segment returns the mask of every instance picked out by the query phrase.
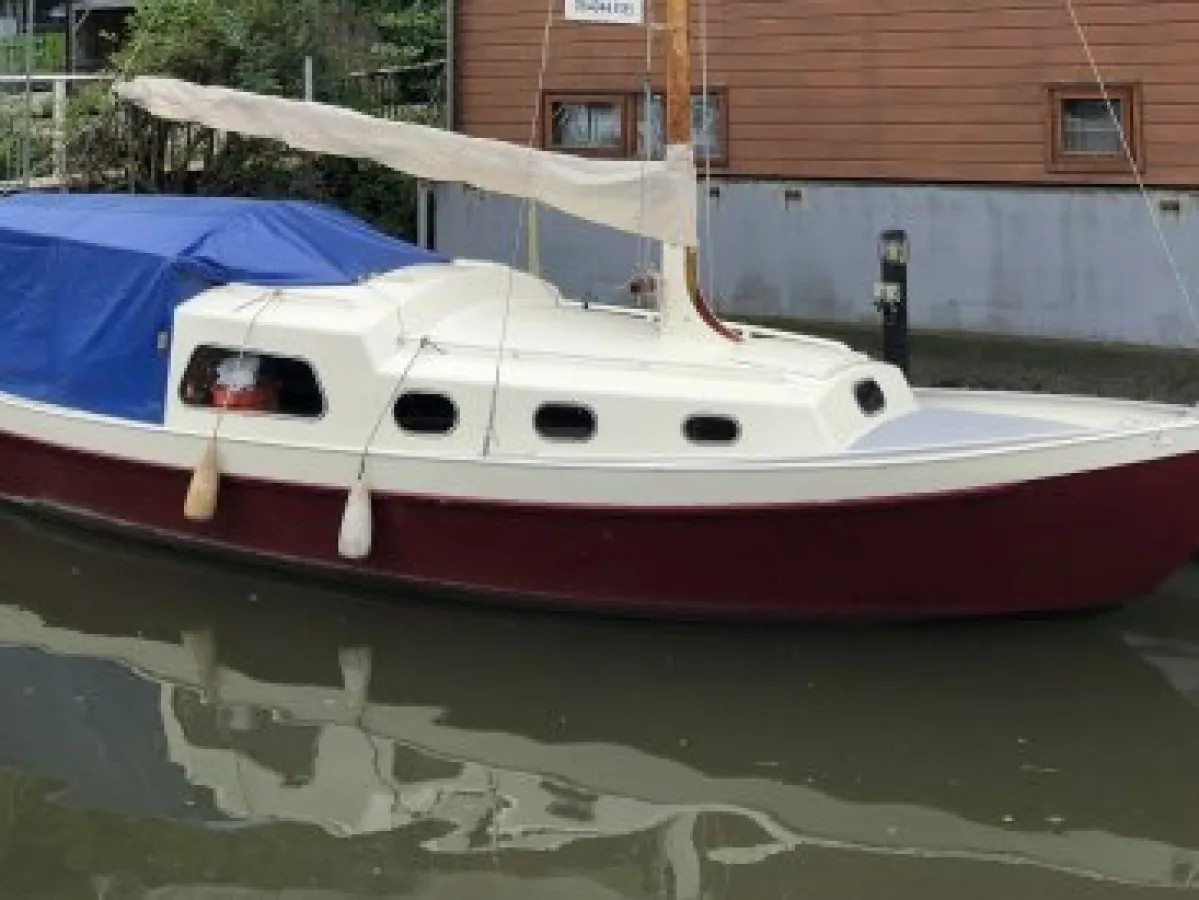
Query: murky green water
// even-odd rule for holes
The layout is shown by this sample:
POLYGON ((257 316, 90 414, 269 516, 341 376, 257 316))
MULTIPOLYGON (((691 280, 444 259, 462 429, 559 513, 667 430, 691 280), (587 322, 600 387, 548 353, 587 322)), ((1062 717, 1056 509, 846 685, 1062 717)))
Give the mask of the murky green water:
POLYGON ((0 519, 0 898, 307 900, 366 897, 515 898, 1107 898, 1199 889, 1199 570, 1184 572, 1154 598, 1097 620, 852 630, 682 626, 364 602, 334 590, 248 571, 232 572, 72 531, 0 519))

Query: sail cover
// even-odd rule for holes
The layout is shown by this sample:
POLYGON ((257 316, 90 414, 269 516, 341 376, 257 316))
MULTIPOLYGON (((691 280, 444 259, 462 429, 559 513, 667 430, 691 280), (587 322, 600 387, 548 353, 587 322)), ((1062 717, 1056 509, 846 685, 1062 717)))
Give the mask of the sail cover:
POLYGON ((0 201, 0 391, 59 406, 152 423, 163 421, 173 311, 177 305, 211 286, 234 282, 268 286, 347 285, 376 273, 442 261, 442 257, 375 230, 366 223, 334 208, 308 202, 152 195, 85 195, 28 193, 0 201))
POLYGON ((161 118, 280 141, 296 149, 369 160, 423 179, 467 184, 486 191, 535 200, 588 221, 680 246, 697 246, 697 188, 694 158, 689 146, 670 146, 664 161, 595 160, 540 150, 415 124, 383 120, 341 107, 196 84, 172 78, 141 76, 113 87, 119 97, 161 118))

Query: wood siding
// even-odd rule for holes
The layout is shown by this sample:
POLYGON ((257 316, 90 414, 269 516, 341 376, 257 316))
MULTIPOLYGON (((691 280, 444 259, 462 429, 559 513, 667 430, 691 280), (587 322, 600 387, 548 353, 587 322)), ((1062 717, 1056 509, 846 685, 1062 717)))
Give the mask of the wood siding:
MULTIPOLYGON (((1050 170, 1050 84, 1095 82, 1063 0, 706 0, 709 84, 727 90, 728 164, 718 171, 731 176, 1023 183, 1130 183, 1130 172, 1080 173, 1050 170)), ((633 27, 571 23, 562 18, 562 0, 456 0, 456 127, 468 133, 523 143, 532 139, 548 3, 553 14, 543 90, 639 91, 646 64, 645 30, 633 27)), ((1199 3, 1189 0, 1075 0, 1078 14, 1106 80, 1138 85, 1137 136, 1146 181, 1158 185, 1199 185, 1199 3)), ((699 87, 702 0, 695 0, 695 85, 699 87)), ((654 42, 653 87, 663 88, 661 39, 654 42)))

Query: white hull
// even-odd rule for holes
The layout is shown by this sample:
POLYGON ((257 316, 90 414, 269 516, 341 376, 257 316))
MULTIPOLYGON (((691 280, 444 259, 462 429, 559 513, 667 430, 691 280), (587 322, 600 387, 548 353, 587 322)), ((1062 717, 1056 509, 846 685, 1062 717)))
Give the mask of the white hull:
MULTIPOLYGON (((513 503, 667 507, 818 503, 959 491, 1156 460, 1199 452, 1199 418, 1192 408, 1104 399, 957 391, 915 391, 921 410, 973 413, 997 417, 1033 418, 1062 425, 1062 432, 938 445, 917 443, 826 457, 798 459, 562 459, 492 451, 488 456, 401 452, 381 444, 366 455, 367 482, 373 491, 513 503)), ((59 409, 0 394, 0 431, 29 440, 146 465, 190 471, 206 448, 210 435, 59 409)), ((294 485, 349 489, 362 459, 361 447, 272 438, 275 420, 228 418, 217 434, 222 474, 294 485)))

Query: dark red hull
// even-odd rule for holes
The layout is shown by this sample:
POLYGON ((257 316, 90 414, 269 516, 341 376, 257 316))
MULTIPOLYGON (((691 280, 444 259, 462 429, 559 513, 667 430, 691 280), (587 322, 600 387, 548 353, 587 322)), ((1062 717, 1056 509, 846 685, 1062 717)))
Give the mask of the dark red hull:
POLYGON ((1064 611, 1112 605, 1150 591, 1184 562, 1199 540, 1199 454, 998 488, 893 500, 706 510, 542 506, 404 496, 374 496, 374 543, 369 561, 350 565, 335 550, 346 492, 224 477, 215 519, 201 526, 186 522, 181 511, 191 472, 131 463, 2 435, 0 442, 0 492, 215 546, 308 565, 536 605, 678 617, 897 618, 1064 611))

